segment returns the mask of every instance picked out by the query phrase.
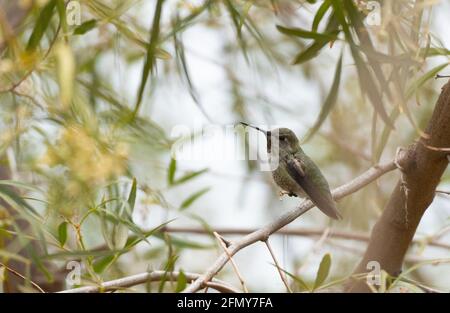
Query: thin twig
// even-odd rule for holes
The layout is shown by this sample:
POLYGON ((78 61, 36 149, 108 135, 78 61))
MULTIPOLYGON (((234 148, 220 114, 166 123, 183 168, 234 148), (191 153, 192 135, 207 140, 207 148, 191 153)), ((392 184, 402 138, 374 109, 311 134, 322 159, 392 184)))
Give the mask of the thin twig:
POLYGON ((59 23, 53 38, 49 45, 48 49, 44 55, 41 60, 40 60, 35 64, 34 64, 33 68, 27 71, 25 75, 20 78, 17 82, 13 83, 8 87, 0 90, 0 93, 12 92, 13 91, 18 87, 27 79, 31 76, 41 62, 43 62, 49 55, 51 51, 57 40, 59 33, 61 29, 61 23, 59 23))
POLYGON ((418 142, 420 143, 427 148, 433 151, 446 152, 450 152, 450 148, 448 147, 437 147, 426 144, 421 140, 418 142))
MULTIPOLYGON (((356 255, 360 256, 364 254, 364 250, 359 248, 351 247, 341 243, 330 241, 326 243, 330 246, 335 246, 333 247, 338 248, 342 251, 346 251, 355 255, 356 255)), ((419 256, 414 255, 410 254, 412 255, 406 255, 405 258, 405 262, 413 263, 417 263, 426 262, 430 260, 419 256)))
POLYGON ((400 280, 407 283, 414 284, 412 285, 416 286, 421 289, 427 293, 444 293, 444 292, 439 290, 425 285, 421 283, 411 279, 404 277, 400 280))
POLYGON ((244 280, 238 269, 238 268, 232 257, 229 253, 227 248, 227 244, 226 244, 221 236, 216 232, 213 232, 214 236, 216 237, 219 242, 219 243, 225 252, 228 256, 234 270, 240 282, 245 293, 248 293, 248 289, 247 288, 244 280))
POLYGON ((45 292, 38 284, 34 282, 30 279, 27 278, 23 275, 11 268, 4 264, 5 263, 0 262, 0 266, 2 266, 7 270, 16 276, 20 277, 21 278, 25 281, 29 281, 32 285, 42 293, 46 293, 45 292))
MULTIPOLYGON (((282 228, 272 235, 304 236, 302 237, 315 237, 322 236, 326 229, 318 228, 303 228, 297 229, 282 228)), ((328 236, 332 238, 348 240, 362 241, 366 242, 370 239, 370 235, 360 232, 337 230, 330 230, 328 236)), ((160 230, 161 232, 176 233, 186 233, 202 235, 211 235, 211 230, 199 227, 165 227, 160 230)), ((247 235, 258 230, 257 228, 244 228, 210 227, 218 233, 224 235, 247 235)), ((428 244, 439 248, 450 249, 450 245, 432 239, 428 244)), ((413 243, 418 244, 422 243, 423 239, 418 238, 413 240, 413 243)))
POLYGON ((265 242, 266 245, 270 253, 281 278, 289 293, 292 293, 292 291, 286 278, 286 277, 281 269, 274 253, 269 243, 269 239, 268 238, 265 242))
MULTIPOLYGON (((93 293, 110 291, 133 286, 153 281, 160 281, 161 279, 172 280, 177 280, 181 272, 176 271, 167 273, 166 271, 152 271, 129 276, 118 279, 105 282, 98 286, 88 286, 77 288, 61 291, 58 293, 93 293)), ((211 282, 205 283, 205 286, 224 293, 237 293, 241 292, 227 283, 214 278, 211 282)), ((200 274, 184 272, 187 282, 190 283, 200 277, 200 274)))
MULTIPOLYGON (((270 223, 258 230, 241 238, 241 239, 235 242, 227 249, 228 253, 223 253, 208 269, 205 273, 187 288, 183 292, 194 292, 200 289, 207 282, 215 276, 224 266, 228 262, 229 258, 228 254, 232 256, 244 248, 258 241, 266 241, 269 236, 294 220, 314 207, 313 203, 309 200, 305 200, 297 207, 289 211, 270 223)), ((359 190, 386 173, 396 169, 396 167, 393 161, 373 167, 368 170, 348 183, 334 189, 332 193, 335 200, 338 200, 359 190)))

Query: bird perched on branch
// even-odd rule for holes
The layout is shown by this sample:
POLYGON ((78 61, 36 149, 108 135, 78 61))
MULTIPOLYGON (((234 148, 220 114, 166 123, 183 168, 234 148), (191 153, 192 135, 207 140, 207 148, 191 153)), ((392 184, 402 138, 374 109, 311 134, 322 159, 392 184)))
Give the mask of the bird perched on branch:
POLYGON ((336 207, 335 201, 333 200, 329 186, 327 181, 316 164, 307 156, 301 148, 298 139, 293 131, 287 128, 278 128, 270 131, 261 129, 261 128, 241 122, 244 125, 255 129, 265 134, 267 142, 267 150, 270 160, 278 157, 278 166, 271 171, 275 182, 282 190, 280 193, 282 195, 286 194, 290 196, 305 197, 309 198, 320 210, 328 216, 334 219, 340 219, 341 217, 336 207), (279 147, 274 147, 275 143, 279 147))

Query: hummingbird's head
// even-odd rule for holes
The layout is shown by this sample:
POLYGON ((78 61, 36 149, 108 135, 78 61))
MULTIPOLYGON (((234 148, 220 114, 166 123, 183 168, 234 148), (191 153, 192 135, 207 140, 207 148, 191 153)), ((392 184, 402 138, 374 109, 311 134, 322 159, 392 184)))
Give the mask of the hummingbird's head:
POLYGON ((276 140, 278 141, 280 151, 282 149, 286 151, 290 151, 295 152, 300 148, 298 139, 293 131, 287 128, 278 128, 268 131, 252 125, 246 123, 240 122, 244 125, 255 129, 265 134, 267 141, 267 151, 270 153, 272 149, 272 142, 276 140))
POLYGON ((277 136, 278 140, 279 148, 285 150, 294 152, 298 151, 299 147, 299 141, 297 137, 293 131, 287 128, 278 128, 271 131, 272 135, 273 136, 277 136))

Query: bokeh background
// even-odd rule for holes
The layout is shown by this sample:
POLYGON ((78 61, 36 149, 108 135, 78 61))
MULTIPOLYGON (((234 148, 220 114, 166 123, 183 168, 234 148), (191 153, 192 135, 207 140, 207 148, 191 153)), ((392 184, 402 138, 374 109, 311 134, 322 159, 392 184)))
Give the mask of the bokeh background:
MULTIPOLYGON (((378 162, 393 160, 398 146, 406 146, 417 139, 429 118, 445 79, 434 80, 435 74, 445 74, 449 60, 450 24, 446 14, 450 9, 449 1, 380 1, 380 19, 377 25, 363 24, 373 43, 372 48, 354 31, 349 33, 359 40, 351 41, 342 24, 337 35, 327 28, 335 10, 331 3, 314 33, 311 29, 326 1, 116 1, 96 0, 92 1, 1 1, 1 35, 0 87, 2 179, 1 184, 1 262, 17 264, 27 278, 59 281, 65 289, 66 263, 73 260, 81 262, 83 286, 151 270, 180 270, 202 274, 223 250, 209 231, 232 230, 243 232, 259 228, 300 203, 298 198, 280 197, 269 172, 260 171, 258 161, 227 156, 223 148, 253 151, 258 148, 240 132, 224 132, 241 120, 266 127, 288 126, 303 140, 312 133, 302 147, 319 166, 333 188, 342 185, 378 162), (396 127, 390 132, 375 101, 379 98, 396 127), (180 139, 191 153, 170 153, 180 139), (378 67, 392 92, 390 99, 377 72, 378 67), (191 129, 191 136, 180 137, 176 129, 191 129), (303 53, 313 45, 322 46, 307 57, 303 53), (181 231, 186 228, 204 230, 205 235, 181 231), (145 232, 166 225, 170 231, 145 232), (318 33, 331 34, 325 44, 318 33), (339 83, 335 93, 331 85, 339 83)), ((330 290, 342 290, 341 279, 349 276, 364 252, 367 241, 340 238, 332 233, 368 237, 400 174, 393 172, 338 202, 344 220, 332 221, 315 208, 286 227, 291 230, 306 230, 304 236, 273 235, 270 241, 283 269, 312 286, 324 254, 331 254, 330 290)), ((429 261, 448 257, 450 196, 440 192, 424 215, 405 261, 405 268, 418 267, 407 276, 416 282, 443 291, 449 291, 450 266, 445 263, 429 266, 429 261)), ((233 257, 250 291, 261 292, 286 292, 266 245, 258 242, 233 257)), ((127 289, 131 291, 174 291, 175 285, 150 284, 127 289)), ((239 281, 229 263, 217 276, 239 288, 239 281)), ((351 1, 363 22, 371 14, 367 1, 351 1)), ((447 170, 439 190, 450 190, 450 176, 447 170)), ((22 281, 10 287, 29 292, 35 289, 22 281)), ((289 277, 293 290, 304 291, 301 284, 289 277)), ((229 241, 241 235, 226 234, 229 241)), ((419 290, 408 284, 409 291, 419 290)))

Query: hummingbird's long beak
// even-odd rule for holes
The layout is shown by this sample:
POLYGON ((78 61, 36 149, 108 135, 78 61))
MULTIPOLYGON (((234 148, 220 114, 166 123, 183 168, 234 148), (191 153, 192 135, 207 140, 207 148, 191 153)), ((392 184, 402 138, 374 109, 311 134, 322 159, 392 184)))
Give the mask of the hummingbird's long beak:
POLYGON ((267 149, 268 153, 271 153, 271 148, 272 144, 270 143, 272 142, 271 135, 272 137, 271 131, 264 130, 258 127, 242 122, 239 122, 245 126, 247 126, 255 129, 261 132, 266 136, 267 144, 267 149))
POLYGON ((242 124, 246 126, 250 127, 262 132, 267 136, 270 132, 262 129, 256 126, 251 125, 244 122, 240 122, 240 124, 242 124))

